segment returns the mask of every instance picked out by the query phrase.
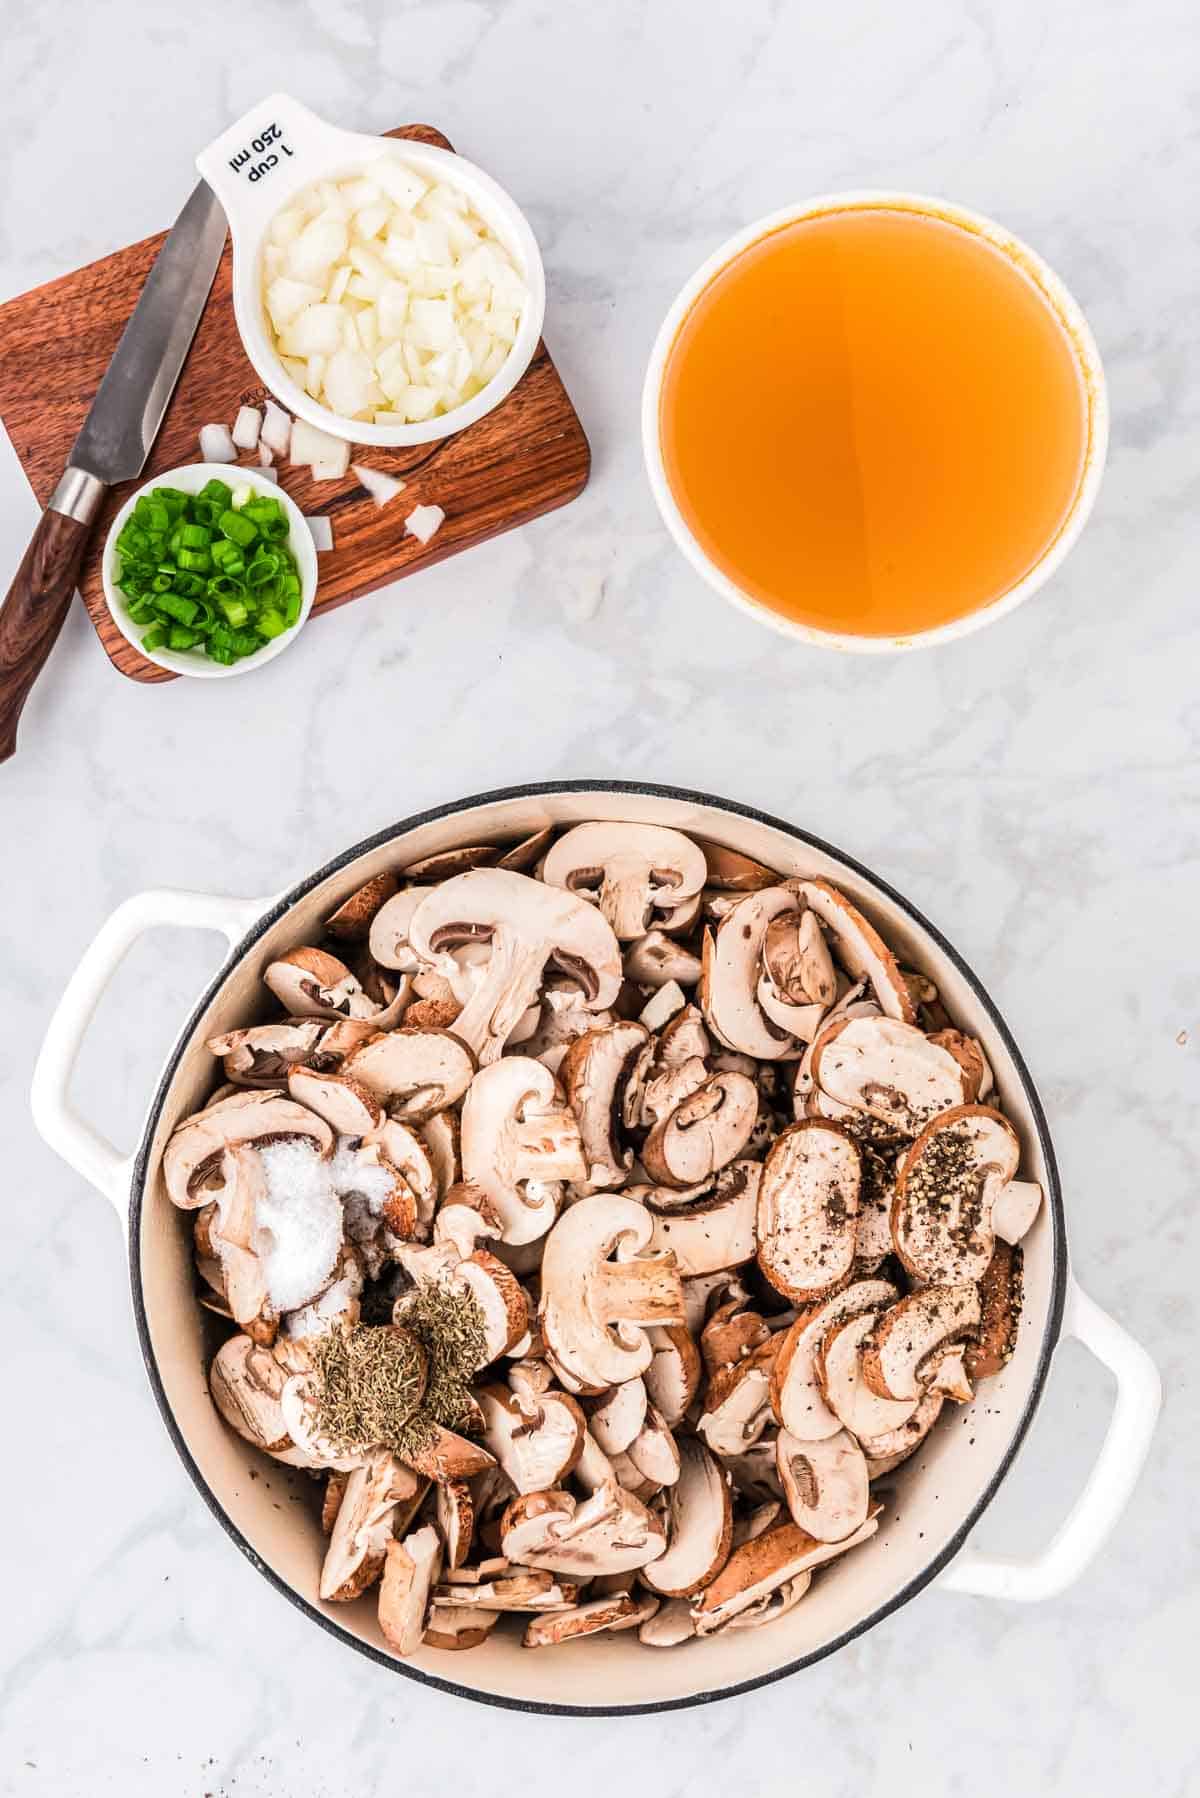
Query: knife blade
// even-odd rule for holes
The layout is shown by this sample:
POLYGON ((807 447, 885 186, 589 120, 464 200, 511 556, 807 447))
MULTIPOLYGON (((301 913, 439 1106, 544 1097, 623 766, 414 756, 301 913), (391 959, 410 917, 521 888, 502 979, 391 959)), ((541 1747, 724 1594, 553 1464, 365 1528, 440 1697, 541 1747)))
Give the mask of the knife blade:
POLYGON ((88 540, 108 487, 141 474, 205 307, 227 235, 225 215, 211 189, 202 181, 193 191, 160 250, 99 387, 62 475, 0 609, 0 762, 13 754, 20 712, 65 620, 88 540))

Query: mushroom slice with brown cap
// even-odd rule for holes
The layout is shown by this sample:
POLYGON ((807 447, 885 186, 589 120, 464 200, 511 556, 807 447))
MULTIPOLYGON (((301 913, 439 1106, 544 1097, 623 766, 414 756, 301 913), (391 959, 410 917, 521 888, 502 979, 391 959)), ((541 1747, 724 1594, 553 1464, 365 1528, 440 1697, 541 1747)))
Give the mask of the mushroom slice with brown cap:
POLYGON ((717 1458, 697 1438, 685 1438, 679 1445, 680 1472, 668 1499, 668 1545, 664 1554, 641 1570, 641 1578, 652 1590, 665 1596, 689 1596, 705 1587, 716 1577, 729 1555, 732 1532, 732 1508, 729 1481, 717 1458))
POLYGON ((788 1582, 868 1540, 878 1529, 878 1508, 855 1532, 837 1543, 820 1542, 794 1522, 781 1523, 735 1550, 717 1577, 692 1603, 699 1636, 711 1634, 788 1582))
POLYGON ((646 1421, 648 1399, 645 1383, 641 1377, 635 1376, 609 1389, 600 1399, 590 1402, 586 1408, 588 1431, 607 1457, 627 1451, 646 1421))
POLYGON ((568 1102, 577 1118, 586 1168, 584 1180, 592 1190, 623 1185, 634 1157, 622 1141, 621 1126, 626 1117, 626 1095, 631 1081, 636 1081, 652 1054, 649 1031, 639 1022, 622 1020, 603 1028, 590 1030, 575 1039, 567 1049, 559 1069, 568 1102))
POLYGON ((430 1605, 422 1641, 424 1646, 445 1651, 462 1651, 480 1646, 487 1640, 500 1616, 498 1611, 480 1608, 476 1611, 466 1611, 434 1602, 430 1605))
POLYGON ((342 1072, 380 1099, 394 1116, 418 1123, 462 1099, 476 1070, 470 1053, 456 1036, 445 1031, 401 1028, 377 1035, 351 1052, 343 1063, 342 1072))
POLYGON ((645 1423, 625 1452, 633 1467, 643 1479, 658 1488, 674 1485, 680 1476, 680 1453, 670 1428, 653 1406, 648 1406, 645 1423))
POLYGON ((684 1420, 698 1392, 702 1371, 700 1355, 693 1337, 684 1324, 649 1326, 647 1331, 653 1350, 653 1358, 643 1377, 646 1393, 670 1427, 675 1428, 684 1420))
POLYGON ((412 863, 402 870, 402 877, 406 882, 415 881, 426 883, 443 882, 469 871, 490 867, 499 861, 503 847, 495 844, 475 844, 435 852, 412 863))
POLYGON ((771 1406, 778 1422, 800 1440, 813 1440, 836 1434, 843 1425, 835 1413, 831 1411, 820 1390, 816 1354, 827 1333, 837 1324, 849 1318, 881 1309, 896 1300, 896 1288, 886 1281, 866 1280, 851 1284, 822 1303, 803 1312, 783 1334, 771 1375, 771 1406))
POLYGON ((704 1408, 696 1427, 698 1432, 713 1451, 722 1456, 738 1454, 754 1444, 771 1422, 770 1386, 772 1365, 779 1348, 780 1338, 776 1336, 764 1343, 739 1364, 732 1365, 710 1379, 704 1399, 704 1408))
POLYGON ((243 1439, 264 1452, 275 1455, 295 1447, 282 1412, 281 1397, 290 1375, 268 1347, 256 1344, 248 1335, 240 1334, 229 1338, 218 1351, 209 1369, 209 1385, 216 1408, 227 1424, 243 1439))
POLYGON ((610 1481, 579 1502, 566 1491, 555 1490, 518 1497, 507 1507, 501 1529, 502 1550, 511 1561, 581 1578, 639 1568, 658 1558, 667 1546, 663 1521, 631 1494, 610 1481))
POLYGON ((914 1027, 889 1017, 844 1017, 823 1030, 813 1050, 812 1075, 819 1090, 839 1104, 864 1113, 901 1134, 914 1135, 940 1113, 963 1104, 969 1094, 963 1067, 955 1056, 914 1027))
POLYGON ((605 919, 587 901, 521 874, 495 869, 480 869, 452 878, 429 892, 416 910, 410 924, 410 942, 419 957, 450 978, 458 971, 453 952, 468 943, 490 947, 487 963, 455 1023, 455 1034, 473 1051, 482 1067, 497 1060, 514 1029, 540 993, 547 966, 553 964, 579 985, 586 1009, 599 1012, 612 1006, 623 979, 618 943, 605 919))
POLYGON ((549 825, 521 839, 506 848, 496 864, 499 868, 525 873, 532 873, 554 840, 555 826, 549 825))
POLYGON ((761 1169, 754 1161, 736 1161, 721 1172, 712 1191, 693 1196, 693 1188, 677 1193, 667 1188, 635 1188, 652 1222, 650 1245, 652 1252, 673 1254, 681 1275, 693 1277, 742 1265, 754 1258, 756 1243, 756 1217, 761 1169))
POLYGON ((379 1597, 379 1625, 384 1638, 396 1654, 405 1657, 415 1654, 422 1644, 431 1590, 436 1580, 442 1557, 441 1543, 435 1529, 429 1524, 400 1540, 392 1539, 386 1545, 383 1577, 379 1597))
POLYGON ((381 908, 397 892, 398 878, 392 871, 385 870, 372 877, 352 893, 325 920, 325 930, 338 940, 359 943, 367 940, 373 920, 381 908))
POLYGON ((804 1444, 784 1430, 778 1435, 776 1447, 779 1474, 793 1521, 818 1541, 837 1543, 853 1533, 866 1521, 869 1502, 869 1484, 866 1460, 855 1439, 844 1429, 833 1436, 804 1444))
POLYGON ((502 1262, 485 1250, 477 1250, 457 1265, 453 1276, 455 1284, 468 1290, 474 1298, 482 1315, 485 1337, 484 1366, 504 1355, 510 1354, 527 1331, 530 1319, 529 1302, 519 1280, 502 1262))
POLYGON ((482 1446, 438 1424, 432 1440, 418 1449, 406 1452, 405 1459, 408 1465, 428 1479, 439 1483, 457 1479, 470 1479, 495 1465, 493 1456, 482 1446))
POLYGON ((493 1572, 470 1582, 458 1583, 446 1575, 443 1583, 435 1588, 434 1601, 450 1609, 474 1612, 483 1609, 505 1613, 561 1611, 573 1605, 578 1598, 579 1584, 557 1578, 548 1570, 516 1566, 500 1559, 493 1572))
POLYGON ((802 1040, 810 1042, 837 995, 837 979, 830 953, 815 914, 807 910, 784 910, 770 920, 763 941, 756 997, 762 1010, 775 1026, 802 1040))
POLYGON ((266 966, 263 977, 271 991, 293 1017, 317 1016, 368 1019, 380 1012, 381 1006, 365 994, 359 981, 341 961, 324 951, 310 947, 300 947, 277 958, 266 966))
POLYGON ((796 881, 796 889, 833 938, 839 960, 853 978, 867 978, 885 1015, 909 1023, 916 1023, 916 1013, 911 994, 896 959, 872 925, 838 888, 822 877, 796 881))
POLYGON ((702 1329, 700 1345, 704 1366, 710 1377, 739 1364, 770 1339, 771 1333, 762 1315, 750 1306, 748 1291, 737 1282, 731 1296, 722 1300, 710 1314, 702 1329))
POLYGON ((658 1648, 675 1647, 695 1636, 695 1622, 690 1605, 685 1599, 669 1599, 649 1618, 642 1622, 638 1630, 638 1640, 642 1645, 658 1648))
POLYGON ((844 1428, 857 1438, 875 1437, 901 1425, 913 1414, 918 1402, 917 1397, 899 1400, 879 1395, 864 1380, 862 1368, 862 1350, 877 1320, 877 1312, 868 1311, 835 1324, 823 1338, 816 1354, 816 1370, 822 1398, 844 1428))
POLYGON ((802 1048, 794 1035, 771 1022, 760 1005, 757 996, 762 954, 767 931, 774 918, 799 911, 796 896, 790 889, 780 886, 749 894, 737 902, 722 918, 716 930, 705 934, 699 998, 708 1025, 726 1047, 765 1061, 798 1056, 802 1048))
POLYGON ((302 1067, 289 1068, 287 1079, 289 1096, 325 1120, 340 1136, 362 1137, 379 1127, 383 1119, 383 1109, 377 1097, 361 1084, 346 1076, 316 1071, 302 1067))
POLYGON ((481 1069, 471 1084, 462 1108, 462 1158, 464 1179, 478 1187, 500 1221, 502 1241, 521 1245, 541 1238, 552 1225, 562 1199, 562 1181, 580 1181, 588 1177, 577 1121, 564 1105, 552 1074, 540 1062, 524 1056, 508 1056, 481 1069))
POLYGON ((261 1144, 291 1138, 307 1138, 322 1158, 332 1154, 334 1135, 327 1123, 277 1091, 245 1090, 183 1121, 174 1131, 163 1154, 162 1169, 168 1197, 181 1209, 195 1209, 216 1196, 205 1185, 228 1148, 240 1144, 261 1144))
POLYGON ((690 1187, 709 1178, 740 1156, 753 1130, 759 1111, 758 1092, 753 1080, 739 1073, 716 1073, 654 1127, 642 1148, 642 1162, 652 1178, 672 1187, 690 1187))
POLYGON ((444 1109, 421 1121, 417 1128, 434 1174, 436 1190, 440 1200, 445 1201, 450 1189, 461 1181, 460 1126, 458 1112, 444 1109))
POLYGON ((319 1589, 321 1598, 329 1602, 348 1602, 361 1595, 380 1575, 392 1535, 393 1515, 397 1503, 411 1496, 417 1485, 412 1471, 386 1449, 374 1449, 349 1475, 321 1574, 319 1589))
POLYGON ((991 1260, 979 1283, 981 1317, 974 1335, 964 1348, 964 1368, 968 1379, 984 1379, 1000 1373, 1013 1354, 1022 1304, 1022 1254, 1020 1248, 998 1240, 991 1260))
POLYGON ((704 854, 706 865, 706 885, 722 892, 751 892, 779 884, 780 877, 777 872, 736 850, 702 837, 693 839, 704 854))
POLYGON ((624 955, 624 969, 626 978, 642 986, 659 988, 674 982, 682 987, 695 986, 701 977, 702 963, 698 957, 661 929, 655 929, 636 939, 624 955))
POLYGON ((271 1301, 265 1265, 256 1250, 258 1208, 268 1189, 262 1159, 254 1149, 239 1144, 226 1149, 221 1165, 222 1182, 209 1228, 209 1242, 221 1269, 221 1288, 233 1319, 258 1342, 270 1343, 276 1334, 279 1319, 271 1301))
POLYGON ((684 1312, 680 1279, 670 1258, 637 1258, 650 1242, 653 1224, 645 1208, 617 1195, 597 1194, 581 1200, 561 1216, 547 1238, 542 1264, 540 1328, 556 1364, 591 1388, 606 1388, 644 1372, 652 1359, 653 1349, 641 1325, 681 1321, 684 1312), (608 1259, 615 1249, 621 1254, 618 1262, 608 1259))
POLYGON ((795 1607, 808 1592, 813 1575, 806 1571, 785 1582, 772 1593, 758 1600, 751 1606, 735 1615, 723 1628, 730 1632, 759 1627, 776 1621, 795 1607))
POLYGON ((892 1211, 892 1232, 895 1248, 908 1273, 919 1280, 947 1285, 980 1279, 991 1258, 995 1241, 993 1214, 994 1202, 1016 1173, 1021 1151, 1015 1130, 1000 1113, 983 1106, 962 1106, 941 1114, 917 1138, 898 1163, 892 1211))
POLYGON ((515 1394, 497 1384, 478 1388, 477 1396, 485 1418, 485 1443, 519 1494, 526 1494, 551 1488, 567 1476, 576 1463, 582 1449, 585 1426, 583 1414, 575 1400, 563 1392, 542 1393, 534 1409, 522 1406, 515 1394))
POLYGON ((991 1073, 981 1047, 977 1041, 954 1028, 949 1027, 928 1033, 928 1040, 947 1051, 959 1063, 963 1078, 963 1101, 971 1104, 981 1099, 992 1084, 991 1073))
POLYGON ((869 1478, 873 1481, 892 1471, 912 1454, 928 1436, 938 1419, 944 1406, 944 1395, 930 1387, 908 1419, 875 1437, 861 1437, 859 1445, 867 1459, 869 1478))
POLYGON ((527 1625, 523 1638, 523 1647, 536 1648, 555 1645, 608 1631, 633 1628, 650 1618, 658 1608, 656 1600, 645 1597, 638 1599, 626 1592, 589 1600, 572 1608, 536 1617, 527 1625))
POLYGON ((229 1080, 242 1087, 278 1087, 292 1066, 303 1065, 315 1054, 326 1026, 318 1019, 289 1019, 282 1023, 259 1025, 227 1032, 207 1040, 206 1045, 210 1053, 223 1059, 224 1072, 229 1080))
POLYGON ((922 1375, 923 1365, 943 1343, 959 1341, 974 1331, 982 1316, 977 1285, 967 1282, 953 1285, 928 1286, 904 1296, 882 1313, 862 1349, 862 1370, 865 1383, 882 1397, 900 1400, 919 1398, 929 1382, 922 1375))
POLYGON ((438 1184, 431 1157, 416 1123, 407 1124, 389 1116, 360 1147, 359 1154, 367 1150, 377 1150, 380 1157, 396 1172, 411 1195, 415 1204, 419 1234, 426 1235, 438 1204, 438 1184))
POLYGON ((567 831, 549 850, 542 868, 543 881, 594 900, 620 940, 638 940, 654 923, 669 923, 702 889, 706 876, 705 856, 687 836, 668 827, 622 822, 583 823, 567 831))
POLYGON ((410 944, 409 933, 413 916, 421 902, 435 888, 425 885, 408 887, 390 897, 374 916, 369 927, 369 951, 373 960, 381 967, 412 975, 422 967, 421 959, 410 944))
POLYGON ((766 1158, 759 1183, 757 1213, 758 1263, 767 1280, 782 1294, 799 1304, 819 1300, 847 1279, 854 1262, 862 1166, 860 1150, 850 1134, 835 1123, 807 1118, 788 1127, 777 1137, 766 1158))

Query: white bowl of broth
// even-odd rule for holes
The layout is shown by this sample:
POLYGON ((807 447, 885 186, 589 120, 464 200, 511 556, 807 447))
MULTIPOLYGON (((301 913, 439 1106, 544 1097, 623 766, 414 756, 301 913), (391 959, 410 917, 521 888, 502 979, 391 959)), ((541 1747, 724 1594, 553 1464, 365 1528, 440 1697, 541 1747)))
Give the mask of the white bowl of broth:
POLYGON ((756 618, 796 640, 857 652, 893 652, 958 638, 1009 612, 1044 584, 1079 537, 1096 496, 1107 448, 1108 412, 1101 358, 1081 311, 1048 265, 1002 226, 947 201, 870 190, 823 196, 768 216, 727 241, 686 284, 663 322, 650 359, 643 394, 643 440, 648 473, 662 515, 682 551, 710 585, 756 618))

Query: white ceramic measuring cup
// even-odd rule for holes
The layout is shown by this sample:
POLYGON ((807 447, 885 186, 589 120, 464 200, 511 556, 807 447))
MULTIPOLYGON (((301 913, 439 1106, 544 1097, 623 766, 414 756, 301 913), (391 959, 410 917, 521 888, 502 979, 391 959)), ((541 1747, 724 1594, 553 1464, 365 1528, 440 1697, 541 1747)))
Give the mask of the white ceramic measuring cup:
POLYGON ((452 435, 487 414, 513 389, 531 362, 541 335, 545 305, 544 269, 533 230, 514 200, 485 172, 456 153, 418 143, 350 132, 329 124, 291 96, 275 93, 253 107, 196 157, 196 167, 218 196, 229 220, 233 243, 233 297, 236 322, 247 356, 263 382, 289 412, 336 436, 357 443, 399 447, 428 443, 452 435), (369 172, 369 165, 383 157, 402 161, 423 175, 458 188, 508 252, 523 277, 528 293, 515 340, 503 366, 476 395, 450 412, 419 423, 381 425, 338 416, 317 401, 291 377, 277 353, 262 301, 261 253, 271 220, 294 194, 316 181, 369 172))

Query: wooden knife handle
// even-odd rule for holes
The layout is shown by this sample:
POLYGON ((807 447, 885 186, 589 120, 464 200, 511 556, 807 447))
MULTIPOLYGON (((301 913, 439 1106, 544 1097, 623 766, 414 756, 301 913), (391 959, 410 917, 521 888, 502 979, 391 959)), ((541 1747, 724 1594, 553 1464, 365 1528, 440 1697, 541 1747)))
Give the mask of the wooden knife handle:
POLYGON ((17 726, 24 703, 58 636, 77 585, 84 550, 92 530, 92 520, 85 522, 55 510, 46 510, 40 520, 0 610, 0 762, 8 759, 15 751, 17 726))

